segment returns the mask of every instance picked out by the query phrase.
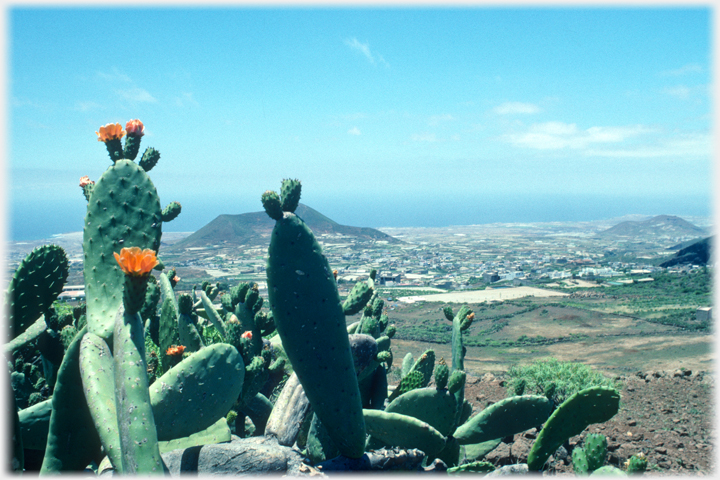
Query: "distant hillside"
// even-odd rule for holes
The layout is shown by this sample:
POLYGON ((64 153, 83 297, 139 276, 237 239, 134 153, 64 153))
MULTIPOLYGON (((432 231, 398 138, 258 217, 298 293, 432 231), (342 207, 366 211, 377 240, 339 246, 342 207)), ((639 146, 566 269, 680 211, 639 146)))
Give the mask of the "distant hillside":
POLYGON ((660 264, 661 267, 668 267, 680 264, 705 265, 710 261, 711 247, 713 241, 713 237, 708 237, 680 250, 670 259, 660 264))
POLYGON ((677 216, 661 215, 642 221, 628 221, 622 222, 606 230, 597 233, 597 235, 604 236, 625 236, 636 237, 646 235, 657 235, 680 236, 695 235, 699 237, 706 235, 707 233, 705 229, 698 227, 677 216))
MULTIPOLYGON (((269 243, 269 237, 276 222, 263 211, 233 215, 220 215, 202 228, 168 248, 169 251, 176 251, 188 248, 216 245, 230 246, 235 245, 263 245, 269 243)), ((341 225, 306 205, 299 204, 295 212, 311 229, 315 235, 326 234, 340 234, 365 240, 380 240, 392 243, 402 243, 401 241, 376 229, 341 225)))

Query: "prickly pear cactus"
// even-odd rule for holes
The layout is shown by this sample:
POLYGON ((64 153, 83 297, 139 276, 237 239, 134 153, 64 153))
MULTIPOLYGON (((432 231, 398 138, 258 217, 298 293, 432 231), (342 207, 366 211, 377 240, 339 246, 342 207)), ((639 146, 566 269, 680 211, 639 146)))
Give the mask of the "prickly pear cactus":
POLYGON ((270 240, 267 276, 269 301, 276 327, 286 353, 316 414, 343 455, 357 459, 364 454, 365 430, 361 398, 352 358, 344 314, 331 268, 311 230, 293 211, 300 197, 300 182, 283 182, 283 198, 266 192, 262 198, 266 211, 276 222, 270 240))
POLYGON ((21 263, 15 272, 8 286, 5 302, 9 312, 9 341, 22 333, 42 316, 57 298, 61 292, 68 275, 68 259, 63 249, 55 245, 46 245, 35 248, 21 263))
POLYGON ((541 424, 549 417, 553 406, 552 402, 543 396, 526 395, 510 397, 499 401, 488 407, 457 428, 454 435, 461 445, 475 444, 519 433, 541 424))
POLYGON ((84 273, 87 304, 87 320, 88 330, 107 340, 111 339, 116 311, 122 303, 124 276, 113 255, 125 247, 133 246, 157 252, 160 245, 162 223, 160 203, 155 187, 143 169, 130 160, 118 160, 107 170, 96 183, 88 204, 83 233, 84 273))
POLYGON ((566 439, 579 434, 590 424, 606 422, 617 413, 619 408, 620 395, 616 390, 608 387, 594 386, 576 393, 563 402, 553 413, 547 421, 535 441, 528 455, 528 470, 540 471, 548 459, 566 439))

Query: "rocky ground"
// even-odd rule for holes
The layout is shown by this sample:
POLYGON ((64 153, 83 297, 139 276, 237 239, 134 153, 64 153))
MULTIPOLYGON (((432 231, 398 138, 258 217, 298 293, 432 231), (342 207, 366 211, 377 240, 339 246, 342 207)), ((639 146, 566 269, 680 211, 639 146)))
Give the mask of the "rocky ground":
MULTIPOLYGON (((648 459, 648 473, 657 476, 692 475, 712 475, 716 468, 713 436, 714 414, 714 380, 710 373, 685 370, 678 370, 673 372, 638 372, 632 375, 618 377, 622 383, 620 411, 609 422, 589 426, 581 435, 571 438, 568 443, 570 452, 562 448, 549 461, 547 474, 573 474, 570 453, 575 445, 581 444, 587 433, 596 432, 604 434, 608 441, 608 464, 622 468, 623 463, 632 455, 643 452, 648 459)), ((475 412, 507 396, 505 378, 488 373, 480 377, 468 376, 465 393, 465 398, 472 403, 475 412)), ((497 466, 526 462, 528 452, 537 433, 535 429, 506 438, 486 459, 497 466)))

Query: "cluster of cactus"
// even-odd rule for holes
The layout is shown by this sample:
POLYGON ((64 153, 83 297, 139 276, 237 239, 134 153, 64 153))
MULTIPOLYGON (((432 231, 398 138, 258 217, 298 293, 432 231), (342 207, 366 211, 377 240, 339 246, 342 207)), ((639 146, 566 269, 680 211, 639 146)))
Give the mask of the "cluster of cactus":
POLYGON ((391 339, 395 333, 374 283, 375 271, 358 283, 341 302, 335 276, 310 228, 295 213, 302 189, 298 180, 283 180, 280 194, 268 190, 261 197, 266 212, 275 222, 267 256, 268 312, 256 284, 242 282, 233 287, 205 282, 189 294, 176 295, 177 275, 157 258, 163 223, 176 217, 181 208, 175 201, 163 210, 147 173, 160 159, 156 150, 148 148, 139 164, 135 162, 144 128, 138 120, 127 123, 127 137, 119 124, 102 127, 98 134, 114 162, 96 183, 82 178, 81 186, 88 203, 83 239, 86 306, 70 315, 53 312, 52 306, 67 276, 67 260, 56 246, 33 252, 19 268, 8 289, 10 336, 4 349, 17 354, 9 365, 13 372, 13 467, 22 470, 24 448, 44 451, 40 473, 79 471, 91 463, 108 463, 119 473, 160 473, 166 470, 160 453, 172 449, 230 440, 230 423, 241 436, 246 416, 252 420, 255 435, 262 434, 270 417, 289 404, 284 399, 271 404, 268 394, 292 371, 286 386, 291 394, 298 386, 311 410, 303 409, 304 440, 298 440, 315 464, 339 455, 358 460, 368 450, 385 446, 421 449, 429 461, 439 458, 456 471, 488 471, 478 452, 499 439, 545 423, 530 453, 528 467, 537 471, 564 440, 581 432, 589 424, 604 421, 617 412, 619 396, 613 389, 598 387, 578 392, 557 408, 546 396, 515 395, 474 414, 464 395, 465 376, 463 334, 475 317, 468 307, 443 312, 452 325, 452 361, 450 367, 430 349, 415 359, 410 353, 403 359, 400 383, 389 397, 387 376, 393 362, 391 339), (40 349, 44 368, 25 362, 28 347, 40 349), (47 396, 26 395, 28 383, 36 390, 46 389, 47 396), (360 320, 348 326, 347 317, 361 312, 360 320), (464 464, 470 450, 475 456, 464 464))
POLYGON ((371 293, 373 276, 365 283, 359 281, 344 303, 340 303, 332 271, 311 231, 294 212, 300 197, 300 183, 296 180, 283 180, 281 196, 271 191, 264 192, 262 199, 266 211, 276 222, 271 238, 267 271, 269 299, 281 341, 314 411, 307 444, 315 443, 318 453, 311 453, 310 458, 317 462, 336 454, 358 459, 365 449, 384 446, 420 449, 426 453, 428 462, 438 457, 452 467, 460 463, 461 450, 487 451, 487 445, 500 439, 546 423, 531 451, 530 470, 538 470, 564 440, 580 432, 589 424, 605 421, 617 413, 619 396, 615 390, 602 387, 590 388, 576 394, 553 412, 555 405, 546 396, 517 395, 492 405, 473 416, 471 406, 464 397, 465 382, 463 333, 472 323, 475 314, 464 306, 455 315, 449 307, 442 312, 452 324, 452 364, 450 369, 442 359, 435 368, 435 351, 426 351, 415 361, 410 353, 403 359, 402 380, 385 404, 378 402, 368 408, 362 386, 369 379, 364 370, 358 371, 358 362, 350 338, 358 334, 374 338, 377 345, 363 348, 364 356, 376 361, 372 371, 391 354, 381 352, 378 346, 389 345, 389 335, 381 336, 389 321, 382 314, 383 304, 377 294, 371 293), (345 327, 345 315, 362 311, 361 321, 345 327), (433 374, 436 386, 427 387, 433 374), (364 443, 363 432, 370 436, 364 443))
POLYGON ((604 435, 597 433, 589 433, 585 438, 583 446, 576 446, 572 451, 572 464, 574 473, 578 476, 592 475, 605 476, 623 476, 626 474, 640 474, 644 473, 647 467, 647 461, 643 453, 634 455, 625 463, 626 471, 620 469, 611 465, 604 465, 607 454, 607 440, 604 435))
MULTIPOLYGON (((102 127, 98 135, 105 144, 113 163, 95 184, 84 177, 80 183, 88 203, 83 240, 86 314, 73 315, 73 325, 65 325, 57 339, 63 352, 51 398, 17 411, 14 452, 23 452, 23 447, 43 451, 41 473, 82 471, 91 463, 100 464, 104 457, 120 473, 162 473, 165 469, 160 453, 171 448, 197 445, 210 440, 231 438, 225 417, 241 394, 246 372, 242 356, 234 346, 224 343, 205 346, 200 343, 186 353, 179 339, 188 322, 192 324, 192 299, 185 295, 176 300, 172 288, 177 280, 174 272, 161 273, 157 284, 150 270, 164 268, 157 256, 163 222, 175 217, 181 207, 176 203, 161 211, 156 191, 147 174, 160 157, 156 150, 148 148, 138 166, 134 161, 144 129, 140 121, 130 121, 126 127, 128 136, 123 147, 121 140, 125 133, 119 124, 102 127), (147 372, 157 358, 145 350, 150 341, 153 323, 158 323, 157 343, 162 345, 176 334, 178 341, 160 353, 174 357, 177 366, 166 360, 164 372, 152 381, 147 372), (156 305, 163 305, 158 318, 156 305)), ((53 320, 48 308, 61 289, 67 273, 56 259, 48 272, 42 272, 45 284, 35 279, 33 272, 42 267, 21 265, 8 295, 13 338, 5 351, 21 348, 22 335, 35 339, 36 331, 47 331, 46 318, 59 325, 67 323, 67 316, 53 320), (32 278, 33 289, 23 293, 18 291, 25 279, 32 278)), ((22 453, 14 455, 13 467, 23 469, 22 453)), ((31 376, 34 369, 22 366, 31 376)))

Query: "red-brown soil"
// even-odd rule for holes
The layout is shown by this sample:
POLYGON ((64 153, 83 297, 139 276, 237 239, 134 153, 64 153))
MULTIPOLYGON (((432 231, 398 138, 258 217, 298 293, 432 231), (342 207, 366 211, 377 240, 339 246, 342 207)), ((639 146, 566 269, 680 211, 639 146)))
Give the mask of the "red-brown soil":
MULTIPOLYGON (((605 463, 622 468, 623 464, 631 455, 643 452, 648 460, 648 475, 711 475, 716 467, 713 437, 714 413, 714 381, 710 373, 685 370, 678 370, 673 372, 641 372, 617 378, 622 382, 620 410, 609 422, 589 426, 585 431, 569 440, 570 450, 584 439, 588 432, 604 433, 608 441, 608 457, 605 463)), ((503 375, 484 374, 481 378, 468 375, 464 397, 473 404, 474 413, 507 396, 506 381, 503 375)), ((506 439, 485 458, 497 466, 526 462, 528 452, 537 433, 534 429, 506 439)), ((545 474, 573 474, 570 455, 562 455, 562 449, 548 461, 545 474)))

